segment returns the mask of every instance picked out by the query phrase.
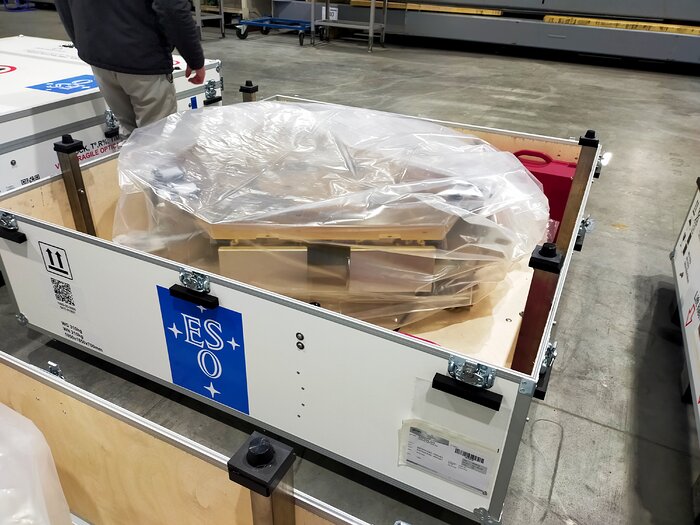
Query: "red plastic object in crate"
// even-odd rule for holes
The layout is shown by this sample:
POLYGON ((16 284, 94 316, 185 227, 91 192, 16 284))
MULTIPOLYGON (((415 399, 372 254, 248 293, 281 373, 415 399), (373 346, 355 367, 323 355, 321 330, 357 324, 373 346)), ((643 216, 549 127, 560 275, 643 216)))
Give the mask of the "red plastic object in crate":
MULTIPOLYGON (((565 210, 576 168, 576 163, 555 160, 545 153, 532 150, 521 150, 513 153, 529 171, 542 183, 545 194, 549 200, 550 210, 550 219, 561 223, 565 210)), ((556 227, 555 238, 558 233, 559 226, 556 227)))

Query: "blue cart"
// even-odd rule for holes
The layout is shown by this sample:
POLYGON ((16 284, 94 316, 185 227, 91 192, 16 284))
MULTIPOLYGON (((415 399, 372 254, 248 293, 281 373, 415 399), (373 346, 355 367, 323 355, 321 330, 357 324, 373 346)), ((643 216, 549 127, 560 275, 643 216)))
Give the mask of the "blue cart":
POLYGON ((303 46, 306 33, 310 32, 311 26, 310 21, 306 20, 292 19, 286 19, 270 17, 255 18, 257 19, 241 20, 236 27, 236 34, 238 38, 243 39, 247 38, 249 27, 258 27, 263 35, 267 35, 271 29, 289 30, 298 32, 299 44, 303 46))

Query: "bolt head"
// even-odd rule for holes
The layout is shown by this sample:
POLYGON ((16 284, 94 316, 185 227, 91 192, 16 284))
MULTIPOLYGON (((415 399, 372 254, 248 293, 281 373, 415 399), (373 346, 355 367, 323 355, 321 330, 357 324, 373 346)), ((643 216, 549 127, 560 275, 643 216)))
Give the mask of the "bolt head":
POLYGON ((246 459, 249 464, 254 467, 259 468, 269 465, 275 457, 275 451, 269 439, 262 437, 256 437, 250 442, 246 456, 246 459))

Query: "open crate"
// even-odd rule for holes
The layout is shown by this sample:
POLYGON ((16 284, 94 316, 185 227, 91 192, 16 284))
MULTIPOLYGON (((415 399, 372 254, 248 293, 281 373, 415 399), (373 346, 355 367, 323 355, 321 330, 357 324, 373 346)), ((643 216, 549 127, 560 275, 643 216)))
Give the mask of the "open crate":
POLYGON ((111 243, 113 219, 119 192, 115 157, 82 168, 64 157, 64 176, 9 194, 0 201, 6 228, 0 230, 0 259, 19 314, 30 326, 87 352, 201 400, 459 514, 484 522, 499 519, 532 396, 544 394, 554 356, 552 333, 553 323, 600 153, 598 141, 590 135, 575 141, 445 122, 440 123, 476 135, 504 151, 536 150, 562 161, 576 163, 576 171, 556 242, 561 264, 520 266, 497 291, 466 312, 444 312, 411 329, 411 335, 395 332, 212 273, 111 243), (416 448, 425 446, 481 464, 458 469, 415 459, 416 448), (190 360, 172 338, 187 337, 193 352, 190 360), (95 236, 76 231, 92 221, 95 236), (214 321, 221 327, 220 340, 211 335, 214 321))

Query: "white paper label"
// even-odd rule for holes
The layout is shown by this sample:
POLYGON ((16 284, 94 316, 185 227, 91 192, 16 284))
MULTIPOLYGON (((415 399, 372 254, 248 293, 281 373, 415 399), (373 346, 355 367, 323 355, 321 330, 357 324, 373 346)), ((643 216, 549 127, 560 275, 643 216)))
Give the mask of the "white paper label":
POLYGON ((485 448, 439 435, 433 430, 427 430, 420 428, 414 424, 410 424, 403 429, 407 432, 406 439, 405 464, 417 466, 451 482, 461 484, 475 489, 487 496, 496 463, 496 454, 485 448))

